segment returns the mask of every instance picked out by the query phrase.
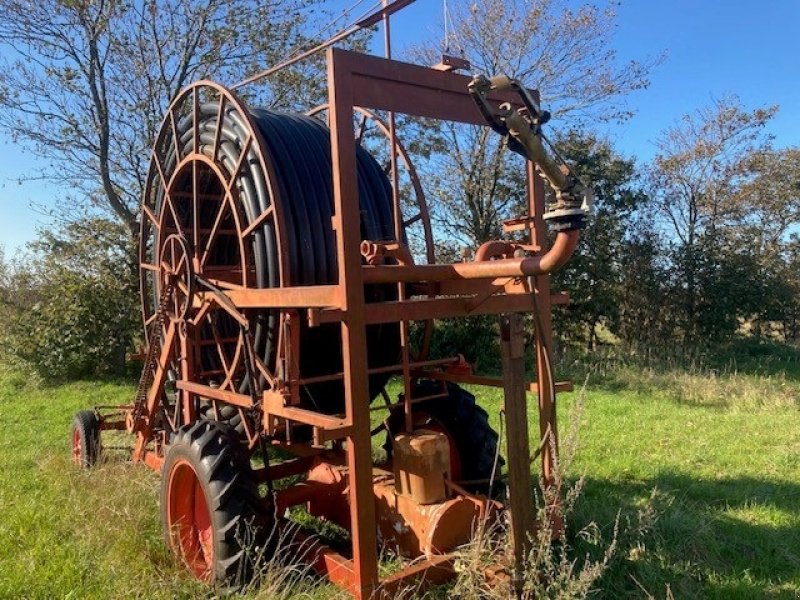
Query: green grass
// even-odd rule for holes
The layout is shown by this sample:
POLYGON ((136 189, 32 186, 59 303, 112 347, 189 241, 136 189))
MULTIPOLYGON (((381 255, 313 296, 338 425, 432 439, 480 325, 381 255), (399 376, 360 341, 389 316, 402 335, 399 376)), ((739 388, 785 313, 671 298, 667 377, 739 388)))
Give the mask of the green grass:
MULTIPOLYGON (((703 370, 647 369, 605 364, 590 379, 580 417, 577 454, 568 474, 570 480, 585 476, 585 487, 567 531, 579 557, 589 548, 575 534, 583 525, 595 520, 607 538, 618 511, 623 511, 619 553, 599 583, 600 597, 667 597, 670 593, 677 598, 800 598, 800 377, 794 365, 782 368, 760 358, 743 370, 723 374, 703 370), (624 526, 644 506, 652 506, 658 517, 644 535, 626 533, 624 526), (768 369, 749 368, 764 363, 768 369)), ((0 598, 167 598, 204 596, 204 590, 181 572, 164 545, 158 517, 157 477, 146 468, 110 461, 91 473, 77 472, 68 461, 68 429, 73 412, 99 403, 129 402, 134 386, 124 383, 80 382, 50 388, 39 386, 15 372, 0 370, 0 554, 0 598)), ((497 425, 501 400, 497 391, 473 388, 497 425)), ((562 396, 560 429, 566 438, 576 394, 562 396)), ((315 598, 332 596, 332 590, 323 588, 313 593, 315 598)))
POLYGON ((799 597, 800 593, 800 416, 796 407, 742 410, 655 400, 640 392, 597 392, 588 394, 585 426, 581 429, 581 445, 573 469, 588 478, 579 507, 579 520, 593 519, 602 524, 610 523, 619 507, 626 513, 645 502, 655 487, 661 514, 651 535, 643 540, 643 549, 615 566, 603 582, 610 597, 633 589, 634 576, 653 595, 664 596, 667 584, 677 598, 696 597, 722 598, 799 597))

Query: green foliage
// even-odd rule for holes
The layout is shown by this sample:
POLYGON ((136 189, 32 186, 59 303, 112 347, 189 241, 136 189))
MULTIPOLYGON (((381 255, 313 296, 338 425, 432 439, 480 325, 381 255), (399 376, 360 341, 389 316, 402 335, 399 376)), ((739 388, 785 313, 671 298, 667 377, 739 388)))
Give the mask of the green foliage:
POLYGON ((663 256, 661 246, 657 238, 649 227, 641 221, 635 224, 628 239, 624 241, 619 258, 620 281, 619 314, 618 328, 613 332, 619 336, 627 348, 637 350, 647 350, 664 346, 665 341, 671 339, 674 331, 674 320, 671 308, 671 300, 665 284, 668 280, 669 269, 663 256))
POLYGON ((559 151, 580 179, 593 187, 594 201, 590 224, 582 233, 581 243, 567 266, 555 276, 555 288, 569 291, 572 300, 567 309, 560 314, 559 331, 567 332, 572 339, 585 339, 590 349, 597 344, 597 330, 601 324, 613 331, 619 330, 620 309, 625 291, 622 285, 622 264, 620 259, 630 247, 626 246, 636 209, 648 199, 635 185, 635 166, 633 161, 619 156, 608 142, 592 135, 571 131, 557 140, 559 151))
POLYGON ((95 375, 124 373, 126 351, 131 348, 133 337, 138 330, 138 284, 130 260, 130 242, 123 226, 99 218, 84 223, 72 224, 57 232, 43 232, 39 241, 34 243, 27 259, 9 267, 13 272, 3 283, 2 291, 4 322, 0 334, 5 351, 15 360, 30 366, 46 381, 95 375))
POLYGON ((500 352, 499 348, 497 318, 492 316, 479 316, 460 319, 441 320, 436 322, 431 345, 431 355, 438 357, 451 357, 462 354, 468 362, 474 366, 478 372, 498 372, 501 368, 499 356, 500 352))
POLYGON ((797 149, 771 150, 761 129, 774 113, 774 108, 746 111, 735 98, 726 98, 690 115, 666 131, 659 142, 659 153, 649 169, 649 193, 643 193, 634 163, 617 155, 609 144, 590 135, 571 132, 557 140, 562 154, 580 177, 593 185, 596 200, 592 216, 573 260, 554 278, 554 288, 570 291, 571 305, 556 314, 556 334, 564 341, 594 349, 602 333, 606 341, 620 341, 625 348, 641 352, 662 352, 677 342, 684 354, 703 352, 741 336, 798 340, 800 307, 800 264, 796 228, 800 220, 800 154, 797 149))

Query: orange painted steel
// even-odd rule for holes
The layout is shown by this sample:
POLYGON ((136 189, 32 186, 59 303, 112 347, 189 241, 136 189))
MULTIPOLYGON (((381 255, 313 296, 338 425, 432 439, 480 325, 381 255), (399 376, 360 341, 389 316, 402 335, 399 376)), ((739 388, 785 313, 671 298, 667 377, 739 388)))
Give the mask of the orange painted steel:
MULTIPOLYGON (((237 175, 242 165, 253 160, 272 183, 278 181, 266 145, 245 103, 231 91, 211 82, 199 82, 180 93, 170 107, 153 150, 142 211, 140 257, 143 317, 149 342, 162 344, 150 368, 150 386, 139 406, 119 407, 130 432, 136 435, 133 459, 160 470, 172 433, 199 418, 218 418, 222 410, 239 416, 244 444, 253 454, 265 443, 297 457, 256 471, 258 480, 269 483, 305 473, 305 481, 274 492, 273 510, 305 505, 310 513, 346 527, 352 536, 350 553, 339 553, 317 541, 294 539, 308 563, 360 600, 384 596, 413 580, 439 581, 453 574, 450 550, 469 539, 476 519, 502 507, 468 493, 460 483, 461 467, 451 432, 426 418, 427 427, 447 436, 450 472, 424 476, 443 479, 424 489, 446 490, 445 495, 404 493, 391 468, 373 465, 370 375, 395 372, 403 378, 404 399, 394 403, 387 397, 387 408, 402 410, 408 434, 416 427, 415 406, 446 397, 446 393, 412 397, 417 381, 422 378, 516 389, 506 401, 527 403, 525 393, 537 393, 541 439, 556 441, 555 392, 571 389, 571 383, 553 381, 548 349, 552 342, 550 307, 567 302, 566 295, 551 293, 549 274, 567 262, 578 244, 578 230, 559 232, 548 248, 543 183, 529 164, 527 172, 529 215, 519 220, 529 237, 520 243, 489 242, 468 262, 417 265, 405 241, 397 171, 398 160, 410 171, 417 198, 417 212, 404 223, 422 221, 428 262, 432 263, 432 231, 421 185, 405 148, 398 142, 394 113, 485 126, 485 122, 468 91, 469 76, 335 49, 327 50, 328 112, 337 281, 327 285, 296 286, 290 281, 281 190, 270 189, 271 206, 244 219, 237 207, 237 175), (397 364, 368 366, 367 327, 382 323, 402 324, 475 315, 503 315, 537 311, 536 342, 537 380, 531 384, 517 373, 498 379, 475 376, 458 358, 430 359, 403 334, 397 364), (361 234, 354 113, 373 119, 390 142, 395 240, 363 240, 361 234), (316 350, 301 346, 300 329, 328 323, 341 330, 341 371, 304 375, 299 357, 316 350), (222 164, 220 134, 202 136, 200 118, 202 104, 217 103, 217 133, 225 114, 233 114, 248 132, 237 147, 235 164, 222 164), (256 287, 250 240, 266 222, 275 230, 279 275, 276 287, 256 287), (328 414, 300 402, 303 387, 324 382, 340 383, 344 399, 342 413, 328 414), (276 318, 274 360, 256 355, 250 327, 259 308, 276 318), (378 542, 424 559, 381 582, 378 572, 378 542), (238 249, 230 265, 213 262, 214 239, 222 234, 238 249), (365 286, 388 285, 398 295, 379 301, 366 300, 365 286), (202 365, 200 350, 216 348, 219 365, 202 365), (235 324, 238 334, 216 328, 220 318, 235 324), (166 289, 171 294, 162 312, 156 301, 166 289), (214 207, 213 218, 201 219, 202 208, 214 207), (387 123, 376 117, 376 111, 393 113, 387 123), (178 133, 180 123, 190 126, 182 140, 178 133)), ((168 514, 186 523, 173 544, 198 577, 207 576, 207 528, 190 465, 173 470, 175 496, 168 514)), ((553 483, 554 444, 531 444, 541 449, 543 480, 553 483)), ((489 93, 489 104, 520 106, 519 97, 509 92, 489 93)), ((532 498, 517 486, 514 498, 532 498)))
POLYGON ((360 227, 355 151, 355 140, 352 128, 353 106, 370 104, 357 101, 350 68, 334 57, 338 51, 328 50, 329 119, 330 123, 335 215, 333 225, 336 236, 338 267, 344 317, 341 324, 342 334, 346 417, 353 427, 353 432, 347 439, 347 461, 350 491, 349 498, 354 571, 356 575, 353 591, 356 600, 371 598, 379 582, 375 506, 372 485, 371 427, 369 411, 365 410, 370 400, 367 387, 366 322, 359 236, 353 235, 360 227))
POLYGON ((559 232, 551 249, 543 255, 534 257, 476 261, 450 264, 451 265, 385 266, 364 267, 364 281, 371 284, 397 282, 440 281, 448 281, 464 279, 470 280, 474 279, 519 278, 548 274, 564 265, 573 254, 579 240, 579 232, 575 230, 566 232, 559 232))
MULTIPOLYGON (((465 493, 434 502, 422 504, 410 495, 397 493, 391 473, 376 468, 373 473, 372 494, 376 512, 377 526, 383 543, 409 558, 432 557, 444 554, 469 541, 470 535, 485 511, 486 499, 465 493)), ((309 470, 305 481, 275 492, 277 514, 281 514, 290 507, 304 505, 311 515, 321 517, 346 529, 350 529, 352 525, 349 501, 347 469, 340 464, 331 464, 317 458, 309 470)), ((501 505, 490 502, 494 511, 501 505)))
POLYGON ((208 581, 213 571, 214 555, 213 534, 207 499, 194 467, 187 460, 177 461, 169 474, 170 480, 167 486, 167 495, 166 526, 171 547, 195 576, 202 580, 208 581))
POLYGON ((71 455, 73 463, 78 466, 82 466, 83 461, 83 457, 81 440, 80 433, 78 429, 74 429, 72 433, 71 455))
POLYGON ((374 493, 377 503, 378 527, 384 544, 407 558, 432 557, 450 552, 469 541, 473 532, 479 524, 484 504, 484 500, 471 496, 457 495, 452 498, 431 504, 421 504, 409 496, 397 494, 393 480, 383 481, 374 484, 374 493))

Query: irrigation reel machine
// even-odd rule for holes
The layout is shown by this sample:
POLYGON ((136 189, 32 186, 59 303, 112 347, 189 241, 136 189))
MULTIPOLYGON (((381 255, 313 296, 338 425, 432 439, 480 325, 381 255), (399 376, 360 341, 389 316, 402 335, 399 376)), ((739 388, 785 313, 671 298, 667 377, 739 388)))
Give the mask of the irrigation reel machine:
MULTIPOLYGON (((197 577, 210 582, 237 582, 253 574, 247 540, 264 545, 265 533, 285 527, 287 510, 297 507, 349 530, 349 549, 296 533, 292 545, 310 566, 359 599, 391 594, 414 581, 440 582, 453 575, 451 551, 470 540, 477 523, 491 515, 507 515, 519 567, 535 525, 530 454, 538 448, 544 483, 552 485, 556 439, 555 394, 571 385, 554 381, 550 360, 551 305, 566 302, 565 294, 551 293, 549 275, 569 259, 587 215, 586 189, 545 151, 540 127, 547 118, 536 93, 505 77, 488 78, 458 75, 454 58, 430 68, 332 48, 339 35, 322 46, 327 52, 328 104, 302 116, 248 107, 233 91, 210 81, 195 82, 172 102, 155 143, 141 211, 141 295, 148 350, 134 403, 79 412, 74 421, 72 443, 74 461, 88 468, 97 460, 102 430, 124 430, 134 436, 132 459, 161 472, 161 512, 171 548, 197 577), (396 114, 492 127, 527 159, 528 214, 502 225, 523 241, 491 241, 477 249, 472 260, 449 264, 434 264, 432 232, 422 186, 397 132, 396 114), (460 357, 428 357, 432 321, 477 315, 499 315, 503 378, 476 377, 460 357), (504 389, 505 503, 484 496, 498 470, 498 435, 489 426, 486 413, 459 383, 504 389), (360 142, 367 121, 386 136, 390 161, 385 170, 360 142), (533 313, 537 381, 526 380, 522 314, 533 313), (414 561, 391 577, 379 578, 377 553, 383 545, 414 561), (415 224, 424 231, 426 264, 416 264, 407 244, 406 228, 415 224), (527 394, 538 396, 539 439, 529 441, 527 394), (374 465, 372 437, 386 438, 388 462, 374 465), (394 400, 384 391, 390 376, 400 379, 403 392, 394 400), (400 169, 411 180, 411 202, 401 201, 400 169), (423 332, 419 343, 411 344, 412 322, 423 332), (553 201, 545 202, 544 181, 554 189, 553 201), (376 411, 384 411, 384 421, 374 427, 376 411), (556 232, 551 246, 547 227, 556 232)), ((388 15, 411 2, 397 0, 357 24, 360 28, 384 21, 388 36, 388 15)))

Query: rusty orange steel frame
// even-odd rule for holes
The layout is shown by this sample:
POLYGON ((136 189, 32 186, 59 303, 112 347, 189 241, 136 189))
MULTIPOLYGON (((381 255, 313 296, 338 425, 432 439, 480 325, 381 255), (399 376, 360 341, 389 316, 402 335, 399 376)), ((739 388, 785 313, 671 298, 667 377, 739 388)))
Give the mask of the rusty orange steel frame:
MULTIPOLYGON (((264 481, 328 468, 317 459, 322 445, 332 442, 345 449, 338 473, 347 473, 346 487, 330 468, 316 484, 278 492, 277 506, 289 506, 313 499, 314 485, 334 487, 346 496, 349 513, 338 520, 350 523, 353 558, 348 558, 317 542, 313 553, 306 553, 314 567, 360 600, 372 597, 378 591, 385 596, 414 578, 438 581, 451 575, 451 557, 444 555, 421 561, 383 581, 379 579, 375 476, 371 443, 369 379, 366 328, 370 323, 401 323, 402 364, 379 369, 403 376, 406 424, 412 424, 411 380, 418 377, 504 388, 511 530, 518 559, 524 554, 526 541, 535 528, 532 507, 527 393, 537 394, 540 436, 536 441, 544 483, 553 483, 557 441, 555 392, 571 389, 571 383, 553 381, 548 350, 551 343, 551 306, 569 301, 565 294, 551 293, 549 273, 566 262, 577 245, 578 231, 560 232, 550 248, 544 219, 544 186, 533 165, 527 165, 529 215, 504 223, 506 231, 524 232, 528 239, 523 243, 489 242, 480 248, 472 261, 446 265, 415 265, 403 243, 380 243, 361 239, 353 113, 390 112, 387 135, 390 139, 396 240, 403 240, 397 170, 398 153, 407 158, 396 139, 394 113, 476 125, 486 125, 468 92, 469 76, 336 49, 327 49, 328 109, 331 140, 338 284, 260 289, 234 285, 218 291, 228 299, 217 304, 241 322, 243 309, 258 308, 280 310, 282 326, 279 352, 290 368, 279 378, 257 365, 270 386, 258 397, 200 384, 194 376, 193 346, 180 316, 190 308, 208 311, 212 293, 182 288, 184 303, 165 326, 151 386, 147 391, 145 416, 128 411, 126 424, 107 420, 102 428, 126 428, 137 435, 133 458, 159 470, 164 461, 165 439, 154 434, 153 409, 159 401, 174 347, 180 347, 178 390, 182 423, 192 422, 200 397, 258 413, 257 430, 245 431, 253 450, 263 434, 298 458, 263 469, 257 474, 264 481), (500 316, 503 379, 475 376, 455 359, 427 360, 412 357, 408 337, 409 322, 494 314, 500 316), (312 326, 330 322, 341 323, 343 371, 335 376, 344 381, 345 415, 329 415, 299 408, 299 386, 304 381, 292 353, 299 351, 296 322, 305 317, 312 326), (537 381, 526 381, 521 313, 537 312, 535 346, 537 381), (366 304, 363 286, 374 283, 398 285, 398 299, 366 304), (290 430, 293 422, 313 427, 314 444, 300 444, 280 439, 277 432, 290 430), (381 264, 383 255, 393 256, 393 264, 381 264)), ((494 92, 488 98, 496 106, 505 101, 519 107, 519 97, 509 92, 494 92)), ((184 264, 180 248, 172 245, 172 265, 184 264)), ((231 92, 222 89, 220 102, 240 102, 231 92)), ((171 286, 180 277, 175 267, 171 286)))

